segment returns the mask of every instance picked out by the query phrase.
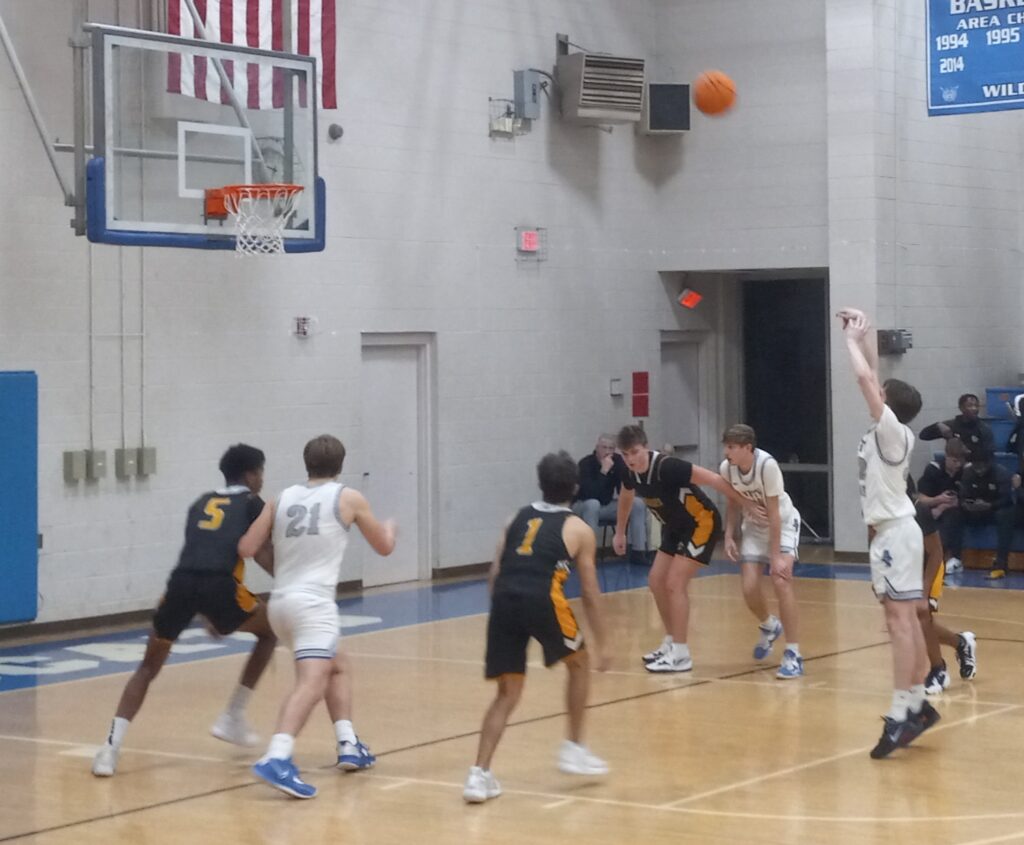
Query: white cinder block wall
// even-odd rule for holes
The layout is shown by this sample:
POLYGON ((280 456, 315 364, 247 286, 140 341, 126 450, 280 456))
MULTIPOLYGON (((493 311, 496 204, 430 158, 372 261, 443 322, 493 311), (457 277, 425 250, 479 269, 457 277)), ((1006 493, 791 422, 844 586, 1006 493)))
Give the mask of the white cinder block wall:
MULTIPOLYGON (((850 303, 872 312, 879 327, 911 329, 915 348, 901 359, 883 359, 883 373, 917 384, 925 402, 914 429, 956 413, 956 397, 966 391, 982 393, 987 385, 1015 384, 1021 367, 1020 142, 1021 112, 926 117, 924 4, 883 0, 873 3, 828 0, 829 235, 832 306, 850 303)), ((866 549, 865 533, 855 518, 859 513, 854 452, 868 419, 846 363, 847 354, 838 331, 833 332, 833 429, 836 548, 866 549)), ((912 470, 920 473, 935 445, 918 443, 912 470)))
MULTIPOLYGON (((360 332, 437 333, 437 567, 485 561, 504 516, 534 493, 533 466, 541 452, 560 446, 583 455, 598 432, 628 422, 626 404, 608 396, 608 379, 658 367, 661 331, 715 328, 721 390, 707 399, 709 432, 737 412, 735 294, 727 270, 832 266, 834 294, 892 310, 882 316, 914 330, 918 347, 900 367, 935 395, 942 386, 926 350, 955 370, 947 394, 997 381, 1017 370, 1017 235, 994 241, 992 227, 1017 218, 1017 115, 924 121, 920 21, 880 2, 877 21, 862 3, 740 0, 556 0, 542 4, 411 1, 346 5, 339 29, 340 109, 321 118, 346 127, 340 143, 321 137, 320 166, 329 186, 327 252, 252 265, 216 253, 92 248, 74 237, 10 69, 0 61, 0 150, 11 165, 0 172, 2 193, 24 199, 0 212, 0 367, 40 372, 40 478, 42 622, 152 606, 178 550, 184 509, 196 493, 217 481, 215 460, 230 441, 249 441, 268 451, 268 493, 301 476, 300 447, 310 435, 331 430, 350 446, 345 481, 361 477, 360 332), (513 68, 553 66, 556 31, 591 49, 648 57, 655 81, 688 81, 705 67, 722 67, 738 80, 741 106, 725 120, 694 115, 693 131, 680 141, 566 126, 547 104, 530 133, 510 142, 487 138, 487 97, 510 97, 513 68), (68 486, 60 479, 62 450, 140 445, 143 436, 159 453, 159 472, 149 480, 68 486), (708 271, 709 312, 685 316, 670 304, 680 271, 708 271), (537 267, 514 262, 513 227, 521 223, 547 227, 549 258, 537 267), (965 273, 995 299, 987 312, 962 310, 954 286, 965 273), (290 336, 290 321, 299 313, 317 316, 319 332, 305 343, 290 336), (839 55, 851 26, 869 38, 870 50, 839 55), (960 336, 944 322, 967 319, 972 329, 960 336)), ((62 0, 0 0, 39 101, 55 133, 70 138, 68 8, 62 0)), ((837 469, 861 429, 838 358, 833 362, 837 469)), ((843 548, 856 548, 862 534, 845 500, 835 526, 843 548)), ((93 1, 93 18, 113 21, 114 3, 93 1)), ((837 471, 837 505, 856 482, 837 471)), ((944 412, 950 401, 935 396, 925 414, 944 412)))

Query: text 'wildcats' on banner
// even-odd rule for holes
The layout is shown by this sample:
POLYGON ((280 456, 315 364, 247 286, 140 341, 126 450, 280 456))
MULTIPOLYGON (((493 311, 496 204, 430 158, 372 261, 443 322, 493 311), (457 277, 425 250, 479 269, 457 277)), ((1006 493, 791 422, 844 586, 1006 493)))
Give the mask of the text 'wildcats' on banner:
POLYGON ((1022 108, 1024 103, 1024 0, 927 0, 927 75, 929 116, 1022 108))

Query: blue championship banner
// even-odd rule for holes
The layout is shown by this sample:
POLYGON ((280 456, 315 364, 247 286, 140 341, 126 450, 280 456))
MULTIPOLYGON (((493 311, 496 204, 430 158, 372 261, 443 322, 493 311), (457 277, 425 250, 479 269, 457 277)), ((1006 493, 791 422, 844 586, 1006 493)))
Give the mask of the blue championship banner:
POLYGON ((1024 108, 1024 0, 927 0, 927 75, 929 116, 1024 108))

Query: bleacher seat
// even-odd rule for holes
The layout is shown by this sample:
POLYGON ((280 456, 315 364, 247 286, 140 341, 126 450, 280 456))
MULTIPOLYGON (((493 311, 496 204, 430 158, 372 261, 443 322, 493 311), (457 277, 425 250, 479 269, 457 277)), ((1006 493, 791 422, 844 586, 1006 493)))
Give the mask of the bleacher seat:
MULTIPOLYGON (((986 390, 986 421, 992 429, 996 450, 993 460, 1012 474, 1020 472, 1020 462, 1017 453, 1006 451, 1009 437, 1017 424, 1011 406, 1016 396, 1024 393, 1024 387, 991 387, 986 390)), ((964 566, 970 568, 987 569, 991 567, 996 547, 996 529, 994 525, 981 527, 965 526, 962 558, 964 566)), ((1009 566, 1010 570, 1024 570, 1024 528, 1017 527, 1014 532, 1011 548, 1009 566)), ((944 456, 942 452, 935 452, 934 460, 941 462, 944 456)), ((1014 491, 1014 498, 1020 498, 1022 491, 1014 491)))

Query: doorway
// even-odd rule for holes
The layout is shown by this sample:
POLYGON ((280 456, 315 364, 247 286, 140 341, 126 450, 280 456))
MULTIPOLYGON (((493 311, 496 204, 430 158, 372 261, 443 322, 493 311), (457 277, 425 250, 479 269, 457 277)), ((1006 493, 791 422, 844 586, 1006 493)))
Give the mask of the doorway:
POLYGON ((359 462, 365 469, 360 485, 379 519, 394 518, 399 529, 394 553, 384 559, 377 555, 360 539, 363 587, 376 586, 429 578, 431 570, 433 537, 432 524, 432 489, 433 335, 397 333, 366 334, 362 335, 362 358, 360 404, 364 451, 359 462))
POLYGON ((759 446, 775 456, 784 474, 786 488, 800 512, 808 539, 826 541, 832 538, 831 430, 829 392, 828 302, 826 278, 744 280, 742 287, 742 305, 745 421, 756 429, 759 446))
POLYGON ((651 448, 661 451, 667 446, 672 446, 672 455, 695 464, 701 463, 700 449, 702 424, 701 373, 702 337, 689 333, 663 333, 660 354, 660 424, 657 429, 660 439, 650 444, 651 448))

